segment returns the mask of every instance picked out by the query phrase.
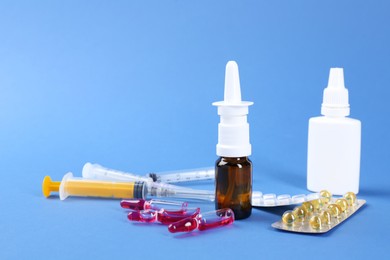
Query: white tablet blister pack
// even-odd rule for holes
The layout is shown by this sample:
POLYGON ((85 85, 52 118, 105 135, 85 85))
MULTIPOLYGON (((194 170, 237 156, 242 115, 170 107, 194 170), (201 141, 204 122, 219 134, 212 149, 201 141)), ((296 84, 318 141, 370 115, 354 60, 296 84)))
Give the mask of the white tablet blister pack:
POLYGON ((314 200, 320 198, 320 193, 301 194, 290 196, 292 195, 286 194, 278 195, 271 193, 267 194, 263 194, 263 193, 258 191, 254 191, 252 194, 252 206, 255 207, 272 207, 292 205, 303 203, 303 202, 308 201, 314 200))

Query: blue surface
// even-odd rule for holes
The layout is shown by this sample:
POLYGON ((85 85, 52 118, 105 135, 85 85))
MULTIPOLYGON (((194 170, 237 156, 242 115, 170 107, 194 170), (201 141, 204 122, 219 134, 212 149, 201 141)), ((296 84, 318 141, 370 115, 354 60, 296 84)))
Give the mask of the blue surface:
MULTIPOLYGON (((1 1, 0 6, 0 189, 0 259, 91 259, 148 258, 193 259, 232 258, 251 259, 305 256, 363 258, 384 258, 389 240, 390 158, 389 104, 390 61, 390 4, 385 1, 327 1, 320 3, 308 1, 188 1, 43 1, 1 1), (80 177, 82 165, 88 161, 141 174, 150 172, 214 165, 218 118, 213 102, 223 99, 224 69, 227 60, 236 60, 239 64, 243 99, 256 102, 250 109, 251 142, 253 147, 254 189, 266 192, 298 194, 306 192, 306 155, 308 118, 319 115, 323 89, 326 85, 330 66, 345 67, 346 84, 350 92, 351 116, 362 121, 361 191, 359 197, 367 200, 367 205, 357 214, 334 230, 324 235, 303 235, 275 231, 270 225, 279 218, 283 210, 254 210, 250 218, 225 229, 181 235, 170 234, 164 226, 131 224, 116 200, 85 199, 71 198, 62 202, 55 196, 45 200, 41 192, 41 181, 46 174, 58 180, 69 170, 80 177)), ((198 184, 193 187, 213 189, 211 184, 198 184)), ((213 204, 199 204, 204 211, 213 204)))

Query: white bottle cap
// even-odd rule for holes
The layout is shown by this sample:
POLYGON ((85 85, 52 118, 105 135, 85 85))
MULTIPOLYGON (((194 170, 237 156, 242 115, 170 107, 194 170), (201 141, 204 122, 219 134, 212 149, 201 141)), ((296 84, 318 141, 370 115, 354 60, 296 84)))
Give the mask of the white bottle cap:
POLYGON ((323 101, 321 109, 321 114, 325 116, 340 117, 348 116, 350 113, 350 109, 348 97, 348 91, 344 85, 344 81, 343 68, 331 68, 330 71, 328 85, 324 90, 323 95, 323 101))
POLYGON ((216 148, 218 156, 225 157, 245 157, 251 155, 251 145, 249 141, 249 125, 247 122, 248 106, 252 105, 254 102, 241 101, 241 93, 238 66, 235 61, 229 61, 226 66, 224 96, 224 101, 214 102, 213 105, 218 107, 218 113, 220 116, 220 122, 218 126, 218 143, 216 148))

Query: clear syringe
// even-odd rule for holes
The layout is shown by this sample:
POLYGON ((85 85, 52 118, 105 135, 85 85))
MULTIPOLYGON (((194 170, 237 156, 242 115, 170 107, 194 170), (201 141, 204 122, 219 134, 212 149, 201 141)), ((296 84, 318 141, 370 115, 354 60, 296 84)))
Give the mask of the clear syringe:
POLYGON ((158 174, 154 173, 149 173, 148 176, 153 179, 153 181, 157 182, 170 183, 174 183, 187 182, 198 181, 213 180, 214 182, 215 176, 215 171, 214 167, 207 167, 203 168, 194 169, 186 170, 174 171, 166 172, 162 172, 158 174))
POLYGON ((88 162, 83 166, 82 173, 82 177, 87 179, 106 180, 112 180, 129 182, 140 181, 149 182, 153 182, 153 179, 151 177, 147 177, 138 175, 132 173, 124 172, 104 167, 98 164, 93 164, 88 162))
POLYGON ((164 173, 150 173, 145 177, 130 173, 107 168, 97 164, 86 163, 83 168, 82 173, 82 177, 90 179, 110 180, 131 181, 149 181, 165 183, 176 183, 198 181, 210 180, 210 181, 215 179, 214 167, 200 168, 196 169, 186 170, 172 171, 164 173))
MULTIPOLYGON (((52 181, 49 175, 45 177, 42 184, 42 190, 45 197, 49 197, 52 192, 59 192, 60 199, 63 200, 70 196, 93 197, 115 198, 122 199, 142 199, 151 198, 168 197, 187 200, 188 199, 214 201, 215 192, 213 191, 192 189, 180 187, 174 185, 161 183, 138 181, 127 182, 123 181, 95 180, 73 177, 73 173, 67 173, 63 178, 61 182, 57 181, 52 181)), ((252 206, 259 207, 272 207, 299 204, 305 201, 309 201, 320 198, 320 193, 301 194, 292 196, 285 194, 277 196, 276 194, 264 194, 258 191, 254 191, 252 195, 252 206)))
POLYGON ((214 200, 214 192, 212 191, 191 189, 163 183, 157 183, 149 181, 115 181, 90 179, 75 177, 69 171, 63 178, 61 182, 53 182, 49 176, 45 177, 42 184, 42 189, 43 193, 47 198, 51 192, 59 192, 60 199, 63 200, 70 196, 93 197, 115 198, 122 199, 131 199, 136 198, 143 199, 157 197, 167 197, 181 199, 190 199, 212 201, 214 200))
MULTIPOLYGON (((124 181, 144 181, 146 182, 161 181, 161 184, 167 180, 172 183, 183 181, 209 180, 214 179, 214 170, 212 167, 195 170, 183 170, 175 171, 175 173, 163 174, 159 174, 160 179, 144 177, 133 174, 106 168, 97 164, 85 163, 83 170, 83 177, 99 180, 124 181)), ((319 193, 303 194, 291 195, 287 194, 277 195, 272 193, 264 194, 259 191, 253 191, 252 196, 252 206, 259 207, 270 207, 292 205, 318 198, 319 193)), ((205 191, 209 194, 213 193, 210 191, 205 191)), ((174 186, 174 187, 181 188, 181 187, 174 186)), ((158 184, 160 183, 156 182, 154 183, 158 184)))

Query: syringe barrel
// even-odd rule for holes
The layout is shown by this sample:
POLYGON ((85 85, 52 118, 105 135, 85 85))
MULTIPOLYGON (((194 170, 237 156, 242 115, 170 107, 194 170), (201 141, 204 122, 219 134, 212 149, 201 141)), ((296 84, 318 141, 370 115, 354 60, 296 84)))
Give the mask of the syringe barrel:
POLYGON ((107 168, 97 164, 86 163, 83 168, 82 173, 82 177, 90 179, 106 180, 129 181, 141 181, 150 182, 152 181, 166 183, 172 183, 191 182, 196 181, 215 180, 215 172, 214 167, 209 167, 186 170, 182 170, 165 172, 156 174, 157 173, 150 173, 145 177, 134 174, 107 168))
POLYGON ((63 200, 70 196, 93 197, 116 198, 128 199, 135 198, 145 199, 146 191, 146 183, 141 181, 135 182, 119 182, 113 181, 95 180, 80 178, 75 178, 72 173, 67 173, 62 179, 59 191, 60 199, 63 200))
POLYGON ((182 187, 177 186, 169 184, 152 182, 146 183, 147 191, 147 197, 156 197, 158 198, 163 197, 167 197, 181 199, 192 199, 199 200, 214 201, 215 197, 214 191, 202 190, 193 189, 182 187))
POLYGON ((84 178, 102 180, 111 180, 127 182, 131 182, 142 181, 144 182, 153 181, 152 178, 140 176, 130 173, 128 173, 111 169, 102 166, 98 164, 92 164, 88 162, 84 166, 82 171, 82 175, 84 178))
POLYGON ((172 171, 164 173, 164 172, 156 174, 157 173, 150 173, 148 176, 152 178, 154 181, 158 182, 169 183, 173 183, 190 182, 197 181, 214 180, 215 178, 215 171, 214 167, 208 167, 206 168, 202 168, 186 170, 172 171))

